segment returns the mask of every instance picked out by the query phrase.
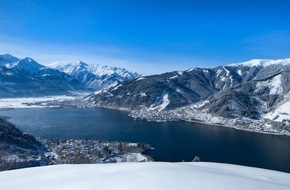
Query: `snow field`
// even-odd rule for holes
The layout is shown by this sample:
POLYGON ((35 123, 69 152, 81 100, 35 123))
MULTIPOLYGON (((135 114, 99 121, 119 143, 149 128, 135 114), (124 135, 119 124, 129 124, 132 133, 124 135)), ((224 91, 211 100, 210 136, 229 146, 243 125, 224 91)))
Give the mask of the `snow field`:
POLYGON ((89 190, 93 189, 120 190, 164 190, 178 190, 182 189, 215 190, 249 190, 253 189, 258 190, 290 190, 290 174, 268 170, 227 164, 209 163, 204 162, 196 163, 160 163, 154 162, 152 163, 128 163, 106 164, 78 165, 57 165, 0 172, 0 177, 1 189, 17 190, 19 189, 28 190, 59 190, 75 190, 84 189, 89 190))
POLYGON ((26 105, 29 104, 33 104, 37 102, 54 101, 59 101, 72 100, 77 98, 74 96, 67 96, 63 95, 61 96, 50 96, 38 97, 20 98, 0 98, 0 109, 13 108, 41 108, 46 107, 46 103, 44 103, 37 105, 26 105))

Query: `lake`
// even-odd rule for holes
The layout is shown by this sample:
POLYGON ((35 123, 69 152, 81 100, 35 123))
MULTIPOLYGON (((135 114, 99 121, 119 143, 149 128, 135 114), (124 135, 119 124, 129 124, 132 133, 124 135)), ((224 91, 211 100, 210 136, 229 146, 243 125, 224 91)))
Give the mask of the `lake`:
POLYGON ((119 141, 138 142, 149 143, 156 149, 147 153, 156 161, 166 161, 170 162, 191 161, 195 156, 199 156, 202 161, 228 163, 264 168, 282 171, 290 173, 290 137, 261 134, 242 131, 224 127, 212 126, 188 122, 151 122, 139 120, 135 120, 127 116, 127 112, 99 108, 93 109, 24 109, 2 110, 0 114, 11 117, 10 121, 23 131, 38 137, 66 139, 69 138, 82 138, 97 139, 109 141, 119 141))

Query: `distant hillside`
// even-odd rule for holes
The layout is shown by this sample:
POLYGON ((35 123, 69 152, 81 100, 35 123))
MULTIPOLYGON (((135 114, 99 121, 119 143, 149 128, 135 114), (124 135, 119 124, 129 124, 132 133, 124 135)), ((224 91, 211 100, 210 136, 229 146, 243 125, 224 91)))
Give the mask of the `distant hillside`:
POLYGON ((289 106, 290 98, 290 59, 284 59, 280 60, 253 60, 243 63, 217 67, 212 69, 206 68, 193 68, 182 72, 177 71, 156 75, 143 77, 127 82, 123 82, 116 86, 98 91, 91 95, 87 100, 96 106, 117 109, 125 109, 130 111, 130 115, 136 118, 164 121, 181 120, 189 120, 235 127, 242 128, 246 130, 260 131, 279 134, 290 134, 290 110, 289 106))

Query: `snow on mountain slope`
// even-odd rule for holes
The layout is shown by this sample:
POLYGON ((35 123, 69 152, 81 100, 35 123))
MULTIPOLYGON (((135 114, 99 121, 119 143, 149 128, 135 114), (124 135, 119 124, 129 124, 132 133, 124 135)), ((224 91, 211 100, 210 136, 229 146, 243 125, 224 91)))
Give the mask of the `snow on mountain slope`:
POLYGON ((255 59, 248 61, 240 63, 235 63, 228 65, 231 66, 238 66, 240 65, 248 67, 255 67, 253 66, 259 67, 257 66, 266 67, 272 65, 289 65, 290 63, 290 58, 285 58, 287 59, 279 59, 275 60, 267 59, 255 59))
POLYGON ((160 105, 156 106, 152 104, 150 108, 149 107, 148 111, 156 110, 160 111, 165 109, 168 105, 170 102, 168 98, 168 94, 166 93, 165 95, 165 92, 163 96, 162 94, 162 103, 160 105))
POLYGON ((73 76, 83 83, 87 88, 90 88, 95 90, 99 90, 108 86, 121 82, 134 79, 140 77, 140 75, 139 74, 135 72, 131 72, 123 68, 112 67, 108 66, 102 66, 95 64, 88 64, 81 61, 77 63, 72 63, 65 65, 60 65, 53 67, 58 70, 66 73, 72 76, 73 76))
POLYGON ((89 190, 97 189, 116 190, 116 189, 123 190, 156 190, 178 190, 183 189, 214 190, 249 190, 253 189, 258 190, 290 190, 290 174, 268 170, 227 164, 209 163, 158 163, 135 163, 82 165, 59 165, 0 172, 0 178, 1 188, 5 189, 14 190, 22 189, 23 190, 52 190, 50 189, 59 190, 67 189, 74 190, 84 189, 89 190))
POLYGON ((273 79, 265 81, 257 82, 256 86, 256 90, 255 91, 257 92, 265 88, 271 89, 270 90, 269 94, 272 95, 281 95, 283 93, 284 83, 283 79, 281 74, 277 75, 278 76, 273 77, 273 79))
POLYGON ((287 102, 286 102, 282 104, 277 106, 276 108, 264 115, 264 118, 270 119, 276 121, 283 122, 284 120, 288 120, 289 122, 290 118, 290 101, 289 101, 287 102))
POLYGON ((263 115, 263 118, 269 119, 275 121, 281 122, 286 121, 290 121, 290 90, 284 97, 282 101, 277 105, 274 107, 267 113, 263 115))

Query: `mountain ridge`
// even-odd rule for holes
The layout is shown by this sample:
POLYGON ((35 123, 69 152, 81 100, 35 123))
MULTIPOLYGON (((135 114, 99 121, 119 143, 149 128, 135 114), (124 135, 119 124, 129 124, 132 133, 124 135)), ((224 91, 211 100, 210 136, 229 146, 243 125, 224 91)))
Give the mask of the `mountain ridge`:
POLYGON ((272 65, 276 65, 279 64, 286 65, 290 64, 290 58, 287 58, 283 59, 275 59, 277 60, 271 59, 254 59, 244 62, 238 63, 234 63, 227 65, 230 66, 237 66, 241 65, 250 67, 255 66, 260 66, 264 67, 272 65))
POLYGON ((129 115, 135 118, 159 121, 170 121, 177 120, 198 121, 211 124, 223 125, 248 130, 279 134, 290 134, 290 111, 284 106, 288 105, 290 91, 290 78, 289 74, 290 68, 290 59, 282 59, 279 61, 267 61, 263 66, 259 65, 246 66, 242 64, 230 66, 220 66, 213 68, 195 68, 180 72, 175 71, 156 75, 143 77, 132 81, 120 83, 117 87, 112 87, 103 91, 94 94, 87 98, 88 101, 99 107, 107 107, 115 109, 124 109, 130 111, 129 115), (269 116, 271 112, 276 116, 269 116))
POLYGON ((40 64, 31 58, 27 57, 23 59, 19 59, 8 54, 3 55, 5 56, 0 56, 1 61, 6 63, 0 65, 0 97, 9 97, 32 96, 53 95, 62 94, 66 94, 73 90, 79 89, 83 89, 78 81, 74 78, 65 73, 55 70, 40 64), (12 58, 12 60, 7 58, 7 57, 12 58))
MULTIPOLYGON (((37 62, 31 58, 27 57, 20 59, 9 54, 0 55, 0 97, 22 97, 50 95, 70 94, 74 91, 87 91, 91 92, 95 90, 99 90, 111 85, 115 85, 120 82, 133 79, 140 76, 137 72, 130 72, 123 68, 121 68, 88 64, 81 61, 77 64, 74 64, 79 68, 71 68, 71 70, 64 70, 64 72, 60 71, 60 70, 48 67, 37 62)), ((71 65, 68 64, 66 69, 69 69, 71 65)))
POLYGON ((123 68, 114 67, 108 66, 103 66, 96 64, 89 64, 84 62, 80 60, 79 62, 75 63, 71 63, 64 65, 62 65, 54 66, 54 68, 62 72, 64 72, 78 79, 81 83, 85 85, 86 88, 89 88, 95 90, 99 90, 105 87, 112 85, 114 85, 121 82, 134 79, 142 75, 138 74, 139 73, 129 71, 123 68))

